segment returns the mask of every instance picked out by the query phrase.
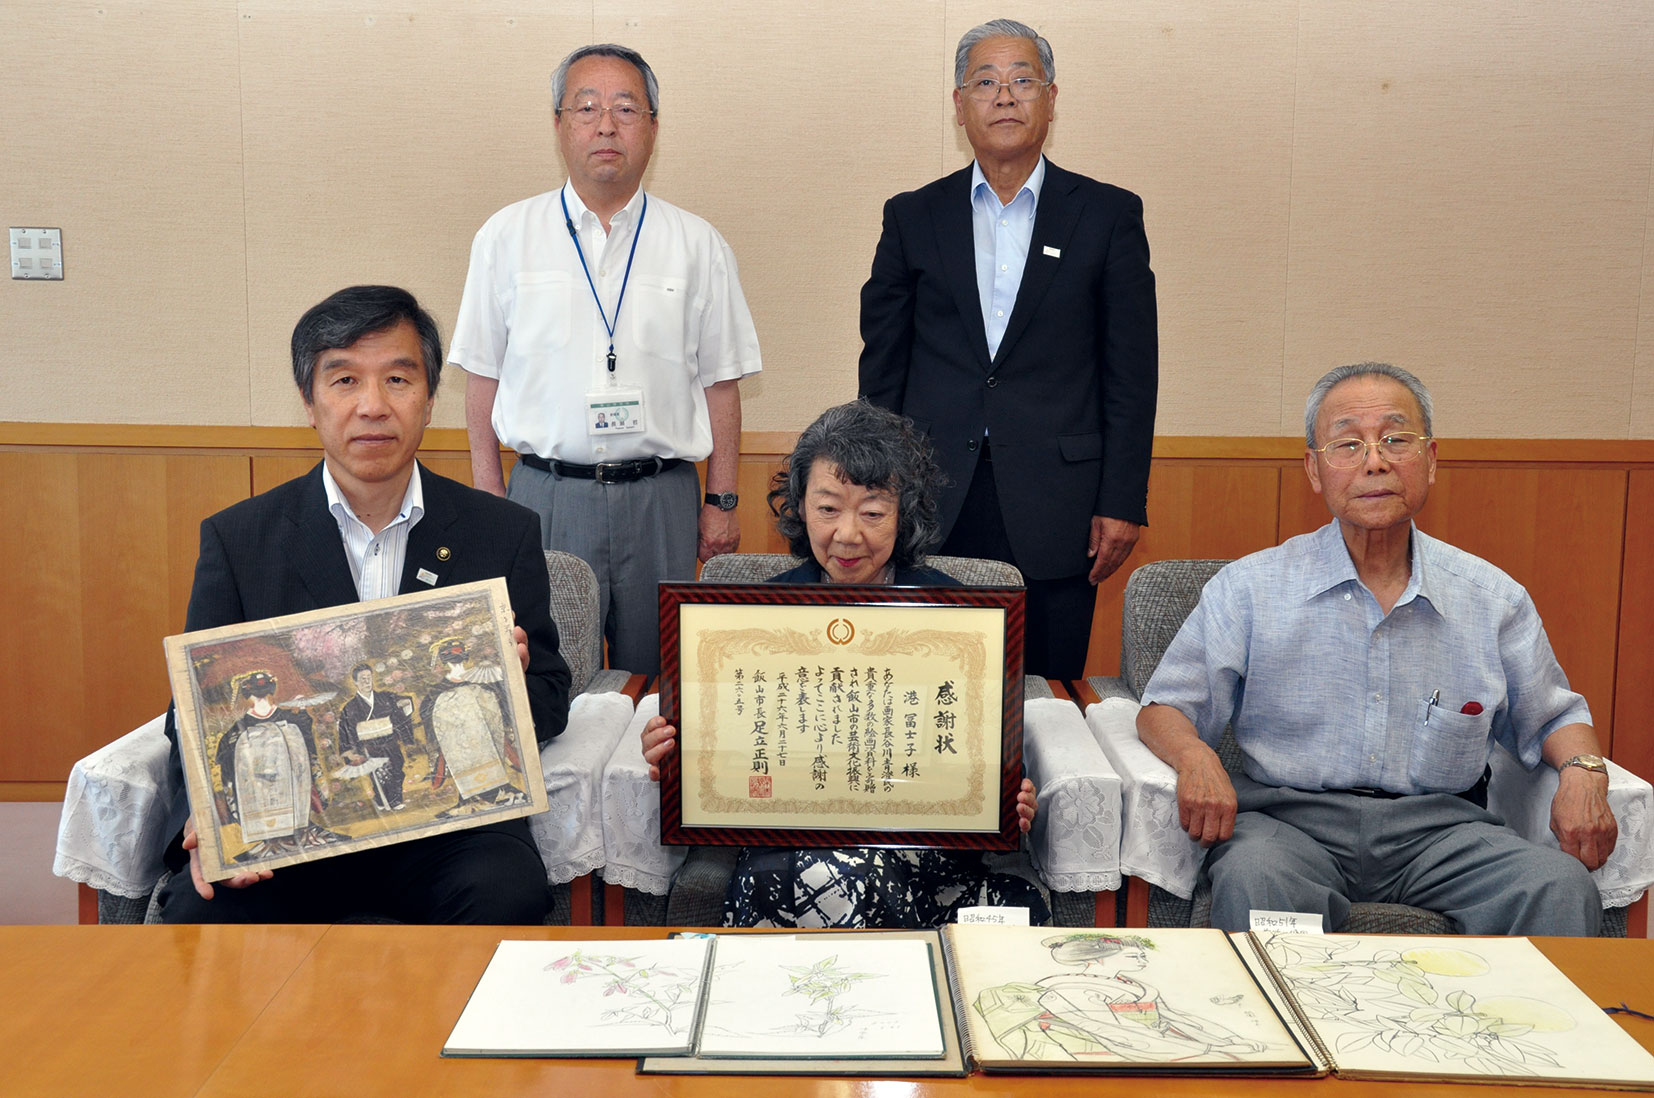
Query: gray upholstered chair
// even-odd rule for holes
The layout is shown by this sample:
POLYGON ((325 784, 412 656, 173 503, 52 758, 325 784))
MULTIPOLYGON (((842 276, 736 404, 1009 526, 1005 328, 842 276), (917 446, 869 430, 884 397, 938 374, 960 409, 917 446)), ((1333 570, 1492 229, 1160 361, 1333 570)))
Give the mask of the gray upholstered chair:
MULTIPOLYGON (((1169 644, 1199 600, 1204 585, 1227 560, 1171 560, 1145 564, 1132 573, 1124 592, 1120 678, 1094 676, 1086 681, 1099 700, 1088 707, 1087 720, 1121 779, 1124 815, 1121 862, 1127 881, 1128 923, 1152 926, 1209 926, 1210 886, 1200 866, 1204 853, 1179 828, 1174 773, 1139 742, 1134 728, 1139 698, 1169 644)), ((1624 936, 1627 909, 1654 880, 1649 821, 1649 784, 1611 763, 1610 804, 1620 822, 1621 838, 1612 860, 1595 874, 1604 899, 1604 935, 1624 936)), ((1495 749, 1489 803, 1531 841, 1547 841, 1546 812, 1525 811, 1523 806, 1541 797, 1548 804, 1545 768, 1531 776, 1501 748, 1495 749)), ((1342 931, 1353 933, 1443 934, 1457 932, 1456 923, 1438 913, 1404 905, 1357 903, 1342 931)), ((1218 753, 1228 771, 1240 771, 1240 755, 1232 735, 1226 728, 1218 753)))
MULTIPOLYGON (((545 554, 551 593, 551 614, 559 629, 560 651, 571 670, 571 732, 543 748, 540 761, 553 809, 529 819, 553 888, 552 922, 586 924, 592 917, 590 874, 602 864, 603 848, 599 802, 602 769, 631 718, 635 700, 618 692, 630 678, 625 671, 602 670, 596 577, 587 563, 569 554, 552 551, 545 554)), ((168 876, 161 861, 162 851, 184 821, 170 810, 175 801, 162 716, 156 718, 76 763, 68 781, 53 872, 96 890, 100 923, 154 922, 153 898, 168 876)))
POLYGON ((603 639, 596 576, 589 564, 579 557, 562 551, 546 550, 545 555, 551 596, 551 614, 559 630, 560 651, 571 670, 570 697, 588 692, 622 691, 631 675, 628 671, 603 668, 603 639))
MULTIPOLYGON (((657 853, 634 849, 622 857, 611 850, 605 875, 616 877, 625 907, 625 923, 636 925, 708 926, 722 923, 724 893, 735 869, 736 847, 692 847, 674 874, 662 864, 650 873, 630 868, 627 863, 642 861, 657 853), (669 876, 671 889, 662 897, 636 887, 646 876, 657 890, 669 876)), ((1091 774, 1063 774, 1064 780, 1086 785, 1083 794, 1076 789, 1072 803, 1109 804, 1097 812, 1099 828, 1118 827, 1117 780, 1101 755, 1083 743, 1054 745, 1047 754, 1067 760, 1080 757, 1091 774)), ((1094 926, 1100 895, 1113 923, 1113 892, 1118 880, 1111 846, 1107 888, 1063 891, 1046 887, 1046 878, 1061 875, 1027 868, 1027 875, 1040 881, 1058 925, 1094 926)), ((658 794, 640 787, 636 772, 639 759, 621 759, 619 751, 605 780, 604 812, 614 826, 641 813, 658 813, 658 794)), ((723 554, 703 564, 701 582, 739 583, 762 582, 803 562, 789 554, 723 554)), ((1011 564, 974 558, 931 556, 926 563, 971 586, 1023 586, 1022 574, 1011 564)), ((1025 701, 1055 700, 1048 682, 1031 676, 1025 680, 1025 701)), ((638 736, 656 698, 642 700, 628 736, 638 736)), ((1054 841, 1055 826, 1042 831, 1053 815, 1047 810, 1036 824, 1035 844, 1054 841)), ((629 828, 610 826, 607 838, 637 847, 641 845, 629 828)), ((1031 774, 1040 746, 1031 744, 1025 750, 1031 774)), ((1061 882, 1075 890, 1072 877, 1061 882)), ((1059 861, 1047 854, 1047 863, 1059 861)))

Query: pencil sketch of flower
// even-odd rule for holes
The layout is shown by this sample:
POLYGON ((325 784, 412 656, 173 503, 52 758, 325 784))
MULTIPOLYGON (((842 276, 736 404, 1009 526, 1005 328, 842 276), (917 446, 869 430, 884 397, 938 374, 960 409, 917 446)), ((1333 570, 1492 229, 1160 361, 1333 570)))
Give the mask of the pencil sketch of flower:
POLYGON ((796 1025, 787 1027, 787 1031, 808 1033, 823 1037, 846 1028, 859 1018, 879 1013, 844 1003, 841 998, 857 983, 879 977, 879 973, 851 972, 837 968, 837 955, 832 955, 809 966, 781 966, 788 974, 789 985, 784 994, 806 996, 812 1009, 798 1013, 796 1025))
POLYGON ((1536 1028, 1530 1024, 1509 1021, 1503 1015, 1477 1010, 1475 998, 1466 991, 1455 991, 1446 996, 1446 1008, 1420 1007, 1401 1017, 1357 1017, 1345 1019, 1360 1028, 1362 1032, 1342 1034, 1337 1043, 1339 1052, 1352 1052, 1371 1046, 1434 1063, 1459 1060, 1467 1069, 1483 1074, 1538 1075, 1532 1064, 1559 1066, 1558 1058, 1540 1043, 1519 1039, 1536 1028))
POLYGON ((691 1005, 688 996, 695 986, 693 978, 671 966, 644 967, 637 964, 635 958, 576 951, 545 966, 545 970, 561 972, 558 983, 569 984, 588 977, 603 980, 602 996, 625 996, 626 1001, 603 1011, 600 1021, 657 1026, 674 1035, 680 1033, 680 1024, 674 1016, 680 1007, 691 1005))
POLYGON ((1432 1064, 1457 1061, 1467 1070, 1483 1074, 1536 1075, 1535 1064, 1558 1066, 1560 1061, 1545 1045, 1522 1037, 1536 1031, 1562 1031, 1573 1027, 1573 1018, 1549 1004, 1520 999, 1487 1000, 1479 1009, 1476 997, 1463 989, 1444 992, 1437 982, 1440 977, 1471 978, 1487 974, 1491 967, 1478 955, 1465 949, 1432 947, 1407 950, 1375 950, 1370 957, 1340 957, 1359 943, 1313 936, 1272 938, 1267 944, 1294 996, 1312 1019, 1349 1027, 1335 1040, 1336 1051, 1347 1054, 1370 1048, 1432 1064))

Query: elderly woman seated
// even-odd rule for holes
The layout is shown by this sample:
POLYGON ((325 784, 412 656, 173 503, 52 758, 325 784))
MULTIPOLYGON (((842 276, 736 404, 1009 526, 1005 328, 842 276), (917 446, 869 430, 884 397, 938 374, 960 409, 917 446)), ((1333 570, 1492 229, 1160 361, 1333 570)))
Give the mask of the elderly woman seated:
MULTIPOLYGON (((771 578, 769 582, 958 586, 957 580, 921 563, 940 537, 934 496, 940 477, 926 443, 907 420, 861 401, 830 408, 803 432, 768 496, 778 529, 805 563, 771 578)), ((926 849, 742 849, 725 900, 724 925, 812 927, 936 927, 952 921, 959 908, 979 905, 1027 907, 1034 922, 1049 921, 1045 903, 1033 882, 1011 872, 994 872, 987 854, 926 849)), ((641 738, 652 779, 659 780, 659 763, 674 749, 676 730, 658 715, 647 723, 641 738)), ((1036 812, 1035 787, 1025 778, 1018 799, 1019 823, 1026 834, 1036 812)))

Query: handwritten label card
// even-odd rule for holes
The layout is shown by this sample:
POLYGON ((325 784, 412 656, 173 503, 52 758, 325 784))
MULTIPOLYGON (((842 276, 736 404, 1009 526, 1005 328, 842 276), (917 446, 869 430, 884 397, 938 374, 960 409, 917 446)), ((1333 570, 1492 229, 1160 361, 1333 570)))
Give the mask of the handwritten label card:
POLYGON ((1324 930, 1321 914, 1315 913, 1305 913, 1274 911, 1251 909, 1250 914, 1250 929, 1256 932, 1296 933, 1301 934, 1322 934, 1324 930))

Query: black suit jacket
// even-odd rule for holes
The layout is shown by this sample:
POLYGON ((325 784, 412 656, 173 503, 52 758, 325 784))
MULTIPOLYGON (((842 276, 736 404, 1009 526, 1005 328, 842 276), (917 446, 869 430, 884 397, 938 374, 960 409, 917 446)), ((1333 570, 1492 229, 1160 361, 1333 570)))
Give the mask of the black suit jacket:
POLYGON ((990 361, 976 278, 969 167, 887 202, 871 275, 861 293, 860 393, 876 404, 909 416, 931 439, 938 463, 951 482, 938 502, 944 535, 952 529, 972 478, 984 432, 990 437, 1003 521, 1019 568, 1032 579, 1050 579, 1084 572, 1091 515, 1146 523, 1146 498, 1158 380, 1156 299, 1140 199, 1128 191, 1063 170, 1048 161, 1021 287, 998 352, 990 361))
MULTIPOLYGON (((358 597, 338 527, 328 508, 319 464, 307 474, 210 516, 201 524, 201 543, 186 621, 187 632, 356 602, 358 597)), ((565 730, 571 673, 559 653, 559 636, 550 615, 549 583, 541 546, 539 518, 528 509, 438 475, 421 466, 425 513, 409 534, 400 592, 505 577, 516 622, 527 633, 530 658, 525 678, 537 739, 542 745, 565 730), (436 584, 428 585, 416 577, 421 568, 436 575, 436 584)), ((173 767, 181 767, 171 711, 165 726, 172 745, 173 767)))

